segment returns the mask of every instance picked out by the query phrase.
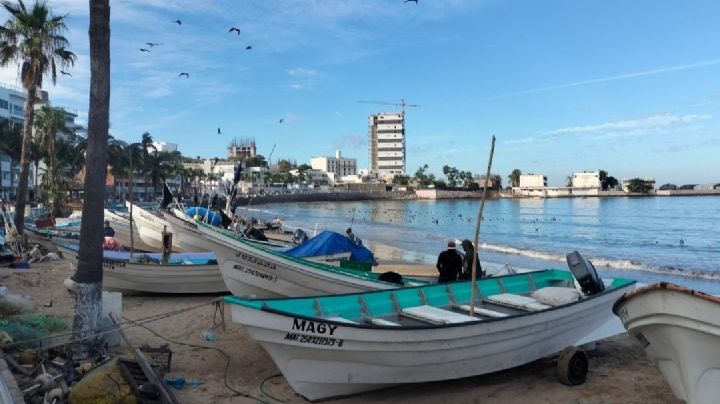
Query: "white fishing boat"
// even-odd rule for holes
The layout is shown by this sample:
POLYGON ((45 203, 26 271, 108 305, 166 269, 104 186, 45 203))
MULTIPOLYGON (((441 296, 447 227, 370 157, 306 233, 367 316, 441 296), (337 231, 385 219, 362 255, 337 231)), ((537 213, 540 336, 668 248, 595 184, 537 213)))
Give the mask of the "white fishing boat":
MULTIPOLYGON (((103 262, 103 288, 107 290, 113 290, 125 292, 139 293, 180 294, 220 293, 228 292, 224 283, 213 254, 207 253, 189 253, 171 254, 167 262, 163 264, 161 254, 130 253, 126 252, 104 251, 103 262)), ((77 264, 78 244, 63 242, 55 242, 57 249, 62 253, 64 257, 77 264)))
POLYGON ((559 363, 561 380, 567 384, 583 383, 589 362, 583 351, 573 347, 613 335, 599 332, 609 323, 617 322, 610 308, 620 296, 634 287, 634 281, 619 279, 609 281, 604 289, 592 295, 576 294, 574 300, 552 305, 530 298, 530 292, 549 289, 576 292, 572 273, 560 270, 547 270, 478 280, 474 289, 474 315, 470 313, 471 281, 333 296, 257 300, 226 296, 225 301, 231 304, 232 320, 243 325, 248 335, 264 347, 294 390, 309 400, 317 400, 360 393, 406 383, 420 383, 460 378, 489 373, 521 365, 563 351, 559 363))
MULTIPOLYGON (((207 239, 212 241, 212 250, 215 254, 224 280, 229 290, 236 296, 267 297, 300 296, 349 293, 382 289, 397 288, 401 285, 380 280, 381 274, 344 268, 294 257, 227 232, 222 231, 201 222, 196 222, 198 229, 207 239)), ((405 285, 418 285, 426 282, 411 279, 403 281, 405 285)))
POLYGON ((712 404, 720 402, 720 301, 719 297, 667 283, 659 283, 644 287, 623 296, 615 305, 613 309, 626 328, 628 333, 639 341, 649 358, 656 364, 671 387, 676 397, 690 404, 712 404))
POLYGON ((137 224, 133 222, 132 227, 133 236, 131 240, 129 214, 124 212, 120 212, 108 209, 105 209, 104 214, 104 219, 110 222, 110 225, 115 232, 114 238, 118 239, 124 247, 130 249, 131 245, 135 250, 144 251, 159 251, 159 248, 146 243, 139 237, 137 224))

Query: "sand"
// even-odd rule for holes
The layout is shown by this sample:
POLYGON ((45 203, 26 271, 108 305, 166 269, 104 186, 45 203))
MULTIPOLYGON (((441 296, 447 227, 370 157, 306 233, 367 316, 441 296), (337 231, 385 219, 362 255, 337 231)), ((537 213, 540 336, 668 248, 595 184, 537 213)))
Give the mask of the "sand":
MULTIPOLYGON (((590 372, 584 385, 573 387, 564 386, 557 381, 553 359, 547 358, 510 370, 458 380, 408 385, 344 399, 326 401, 341 403, 362 403, 371 402, 398 403, 411 402, 416 404, 433 403, 571 403, 575 404, 608 403, 679 403, 656 367, 649 362, 638 344, 625 334, 598 343, 596 350, 591 352, 590 372)), ((163 336, 179 341, 218 348, 227 353, 231 359, 228 374, 229 383, 233 388, 268 402, 275 402, 261 391, 260 386, 265 379, 280 372, 261 346, 247 337, 242 328, 230 322, 228 311, 225 316, 226 331, 213 326, 213 306, 209 303, 197 309, 150 323, 149 327, 163 336), (201 332, 210 329, 217 331, 218 340, 214 342, 202 341, 201 332)), ((182 403, 247 403, 258 402, 250 398, 234 395, 223 386, 225 360, 219 352, 173 344, 169 344, 173 354, 170 376, 182 376, 187 380, 201 380, 204 385, 174 391, 182 403)), ((73 310, 73 298, 62 285, 63 280, 73 273, 67 260, 35 264, 28 270, 0 269, 0 282, 16 293, 23 293, 31 297, 38 312, 62 316, 70 321, 73 310), (51 302, 52 307, 44 307, 51 302)), ((217 295, 183 296, 127 296, 123 297, 123 313, 127 318, 136 319, 210 302, 217 295)), ((273 396, 287 403, 302 403, 307 401, 294 393, 283 377, 279 376, 267 380, 264 388, 273 396)), ((135 344, 161 345, 163 340, 140 328, 130 328, 126 332, 135 344)), ((412 272, 416 266, 408 264, 403 272, 412 272)), ((432 268, 423 267, 425 272, 431 272, 432 268)))

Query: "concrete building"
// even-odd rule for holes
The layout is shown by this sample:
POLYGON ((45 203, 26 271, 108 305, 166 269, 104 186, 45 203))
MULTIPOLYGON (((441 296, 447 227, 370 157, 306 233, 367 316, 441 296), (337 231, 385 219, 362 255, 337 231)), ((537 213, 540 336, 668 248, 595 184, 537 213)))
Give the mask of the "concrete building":
POLYGON ((647 178, 641 178, 625 179, 621 180, 621 187, 624 192, 630 192, 629 190, 629 186, 631 182, 635 179, 639 179, 651 187, 649 191, 649 193, 653 193, 655 192, 656 180, 653 178, 649 178, 645 177, 647 178))
POLYGON ((155 148, 158 152, 173 152, 178 151, 178 147, 177 144, 168 142, 161 141, 159 142, 154 142, 152 143, 155 148))
POLYGON ((599 171, 584 171, 582 172, 572 173, 572 189, 600 189, 602 186, 600 179, 600 175, 599 171))
MULTIPOLYGON (((26 92, 23 88, 4 84, 0 84, 0 119, 4 119, 9 121, 10 125, 17 127, 21 130, 24 122, 24 105, 26 98, 26 92)), ((10 156, 4 153, 0 152, 0 196, 4 199, 15 199, 19 180, 20 166, 19 161, 11 160, 10 156)), ((48 94, 46 91, 38 90, 36 103, 35 105, 36 109, 48 104, 48 94)), ((36 187, 35 181, 36 177, 34 164, 30 164, 29 169, 29 190, 32 193, 36 187)), ((70 121, 66 122, 71 128, 74 123, 74 118, 77 114, 68 113, 67 115, 70 121)))
POLYGON ((404 175, 406 172, 406 144, 404 122, 404 113, 381 113, 369 116, 369 156, 370 170, 382 178, 390 178, 396 175, 404 175))
POLYGON ((547 187, 547 177, 541 174, 521 174, 519 180, 519 188, 542 188, 547 187))
POLYGON ((234 138, 228 147, 228 159, 243 159, 256 156, 257 153, 255 140, 250 138, 239 139, 234 138))
POLYGON ((327 173, 333 173, 335 178, 341 178, 345 176, 357 175, 357 160, 353 158, 346 158, 342 157, 341 151, 337 149, 335 157, 316 157, 311 159, 310 162, 312 169, 321 170, 327 173))

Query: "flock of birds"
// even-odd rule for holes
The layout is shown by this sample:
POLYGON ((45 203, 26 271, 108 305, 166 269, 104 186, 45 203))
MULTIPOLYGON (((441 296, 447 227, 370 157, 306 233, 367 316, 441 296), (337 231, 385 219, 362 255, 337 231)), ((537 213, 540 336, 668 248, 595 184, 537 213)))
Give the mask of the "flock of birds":
MULTIPOLYGON (((155 42, 146 42, 147 47, 139 48, 138 50, 143 53, 151 53, 151 50, 156 46, 161 45, 161 43, 155 42)), ((241 34, 241 29, 235 26, 231 26, 227 32, 230 34, 234 33, 238 36, 242 35, 241 34)), ((180 78, 190 79, 190 72, 180 72, 177 76, 180 78)), ((181 27, 183 23, 182 20, 178 19, 173 21, 171 21, 181 27)), ((252 45, 246 45, 244 50, 249 51, 253 49, 252 45)), ((70 73, 60 70, 61 74, 65 75, 72 76, 70 73)), ((217 134, 221 135, 222 131, 220 127, 217 127, 217 134)), ((284 118, 278 120, 279 125, 284 122, 284 118)), ((417 3, 417 0, 406 0, 409 1, 413 1, 417 3)))

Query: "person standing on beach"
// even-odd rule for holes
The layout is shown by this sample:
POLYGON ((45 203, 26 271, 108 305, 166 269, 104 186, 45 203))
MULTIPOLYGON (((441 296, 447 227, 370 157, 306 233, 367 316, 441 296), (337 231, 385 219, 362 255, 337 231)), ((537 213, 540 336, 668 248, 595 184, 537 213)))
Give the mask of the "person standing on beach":
POLYGON ((460 276, 460 280, 470 280, 472 277, 473 253, 476 257, 477 267, 477 272, 476 279, 482 278, 484 274, 481 267, 479 258, 474 250, 473 244, 470 240, 466 239, 461 242, 464 252, 462 267, 463 267, 462 273, 460 276))
POLYGON ((447 249, 439 254, 436 266, 439 272, 438 283, 442 283, 456 281, 462 270, 463 266, 463 260, 459 253, 456 250, 456 244, 454 240, 450 240, 447 245, 447 249))
POLYGON ((353 233, 352 228, 347 228, 346 233, 351 242, 359 246, 362 246, 362 240, 357 236, 353 233))
POLYGON ((110 224, 108 220, 105 220, 104 223, 103 233, 104 237, 114 237, 115 233, 114 229, 110 226, 110 224))

